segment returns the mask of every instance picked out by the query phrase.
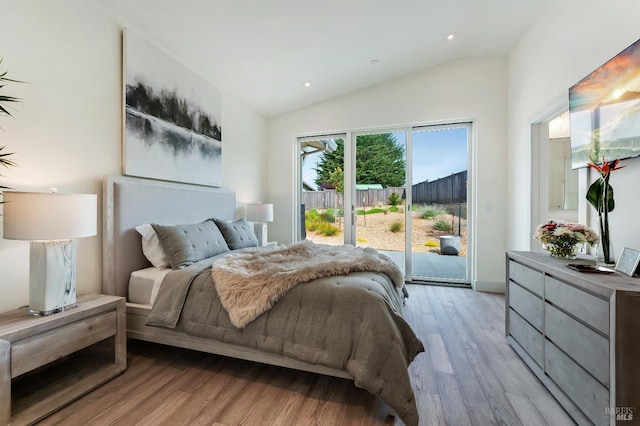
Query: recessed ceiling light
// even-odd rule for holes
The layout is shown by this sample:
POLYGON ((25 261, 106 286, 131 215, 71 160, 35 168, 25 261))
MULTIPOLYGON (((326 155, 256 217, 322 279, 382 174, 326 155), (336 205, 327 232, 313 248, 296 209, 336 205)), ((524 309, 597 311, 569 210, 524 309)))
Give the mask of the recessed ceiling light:
POLYGON ((310 87, 311 86, 311 82, 309 81, 307 81, 302 84, 306 87, 310 87))
POLYGON ((451 33, 447 35, 446 38, 449 41, 453 40, 455 37, 456 33, 451 33))

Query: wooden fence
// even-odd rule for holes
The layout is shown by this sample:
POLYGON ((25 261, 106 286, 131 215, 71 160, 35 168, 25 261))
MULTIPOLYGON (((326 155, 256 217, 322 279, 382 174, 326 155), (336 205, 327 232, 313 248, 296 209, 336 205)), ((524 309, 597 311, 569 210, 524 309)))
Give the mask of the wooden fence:
POLYGON ((443 204, 466 203, 467 199, 467 170, 455 174, 432 181, 426 181, 413 185, 412 190, 412 198, 413 204, 443 204))
MULTIPOLYGON (((427 181, 412 185, 412 196, 413 204, 441 204, 466 203, 466 196, 467 170, 431 182, 427 181)), ((314 209, 343 208, 343 197, 334 190, 326 190, 322 191, 303 191, 303 202, 306 210, 314 209)), ((391 193, 396 193, 404 200, 404 187, 390 187, 382 189, 356 190, 356 207, 368 207, 388 204, 388 199, 391 193)))
MULTIPOLYGON (((326 190, 322 191, 303 191, 303 200, 306 210, 315 209, 338 208, 343 208, 343 197, 334 190, 326 190)), ((404 187, 388 187, 390 188, 378 189, 356 190, 356 207, 369 207, 377 205, 384 205, 388 204, 388 199, 391 193, 397 193, 401 198, 404 194, 404 187)))

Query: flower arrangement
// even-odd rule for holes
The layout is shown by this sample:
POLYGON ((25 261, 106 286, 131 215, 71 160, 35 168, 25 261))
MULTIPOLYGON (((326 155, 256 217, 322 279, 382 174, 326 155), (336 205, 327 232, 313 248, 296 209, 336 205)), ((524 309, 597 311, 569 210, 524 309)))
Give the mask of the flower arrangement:
POLYGON ((592 159, 587 165, 600 173, 600 177, 589 187, 586 196, 587 201, 598 211, 598 221, 600 233, 603 259, 605 264, 610 264, 614 263, 613 255, 611 251, 611 247, 609 227, 608 213, 614 210, 615 206, 613 189, 609 183, 610 173, 615 170, 621 169, 626 166, 618 166, 619 160, 617 159, 607 162, 603 156, 601 167, 595 163, 592 159))
POLYGON ((577 245, 586 243, 592 246, 596 245, 599 240, 598 234, 592 229, 584 225, 570 222, 561 222, 549 221, 548 223, 539 225, 536 229, 533 238, 544 244, 544 248, 549 251, 552 257, 572 259, 575 255, 577 245))

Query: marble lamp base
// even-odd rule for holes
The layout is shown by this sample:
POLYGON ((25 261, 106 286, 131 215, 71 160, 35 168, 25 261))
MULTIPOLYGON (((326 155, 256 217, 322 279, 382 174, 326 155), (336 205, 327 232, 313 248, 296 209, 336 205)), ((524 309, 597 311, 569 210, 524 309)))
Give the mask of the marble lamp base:
POLYGON ((255 222, 254 225, 254 235, 255 233, 257 239, 260 246, 266 246, 267 244, 268 239, 267 234, 267 224, 264 222, 255 222))
POLYGON ((76 262, 77 244, 76 240, 49 240, 45 241, 30 241, 30 265, 29 314, 44 316, 63 311, 67 308, 75 306, 76 300, 76 262))

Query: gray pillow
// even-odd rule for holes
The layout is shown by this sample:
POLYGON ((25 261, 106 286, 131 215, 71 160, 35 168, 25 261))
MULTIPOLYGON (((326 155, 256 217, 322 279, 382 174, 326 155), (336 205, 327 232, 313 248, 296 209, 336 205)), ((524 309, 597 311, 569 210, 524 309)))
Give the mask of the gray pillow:
POLYGON ((233 222, 229 222, 218 219, 213 219, 220 230, 229 248, 233 250, 250 247, 257 247, 259 244, 257 239, 254 233, 252 225, 242 219, 233 222))
POLYGON ((152 224, 157 235, 173 269, 181 269, 199 261, 222 253, 228 252, 229 248, 215 223, 209 219, 201 223, 181 225, 167 226, 152 224))

